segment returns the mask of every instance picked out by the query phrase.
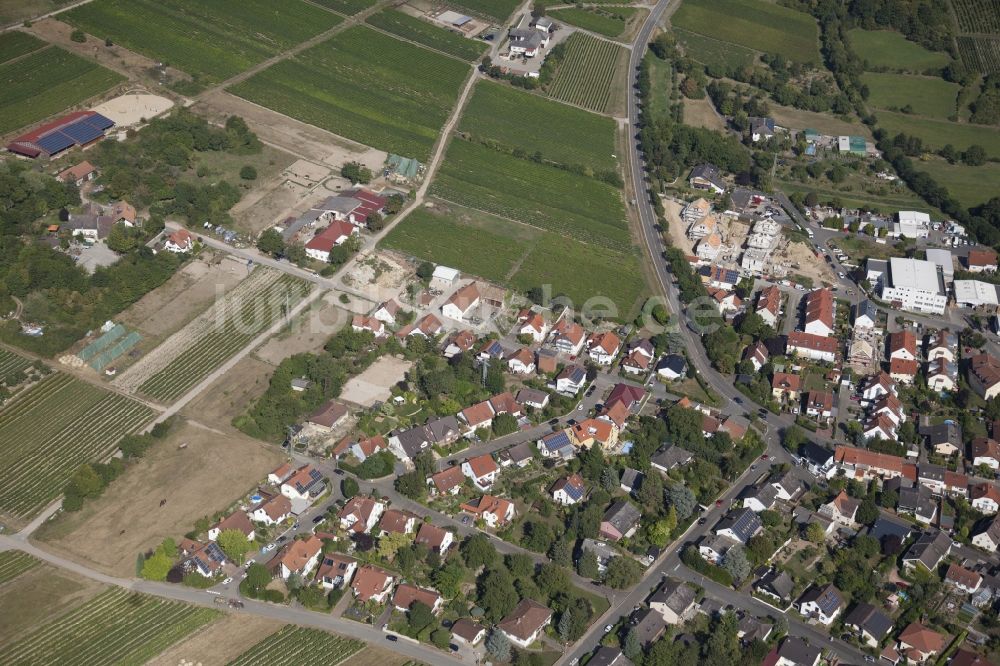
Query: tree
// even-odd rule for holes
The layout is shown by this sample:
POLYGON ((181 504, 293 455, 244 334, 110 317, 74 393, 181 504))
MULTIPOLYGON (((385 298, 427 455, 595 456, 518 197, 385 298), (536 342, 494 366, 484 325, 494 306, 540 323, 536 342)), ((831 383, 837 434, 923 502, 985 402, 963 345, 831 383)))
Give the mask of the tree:
POLYGON ((572 629, 572 614, 571 609, 566 609, 561 615, 558 625, 558 631, 560 639, 567 645, 570 641, 570 637, 572 629))
POLYGON ((682 521, 691 516, 697 506, 697 500, 691 490, 685 486, 680 484, 674 484, 668 489, 667 494, 668 504, 676 509, 677 518, 682 521))
MULTIPOLYGON (((668 520, 664 519, 655 520, 648 523, 646 530, 646 538, 653 546, 664 547, 668 541, 672 529, 669 525, 668 520)), ((675 510, 671 506, 671 511, 675 510)))
POLYGON ((605 584, 614 589, 624 589, 630 587, 638 582, 642 574, 642 568, 640 564, 630 557, 620 556, 614 556, 608 561, 605 577, 605 584))
POLYGON ((497 561, 499 556, 495 548, 486 535, 477 533, 467 538, 462 544, 460 549, 464 560, 467 567, 471 569, 476 570, 484 566, 493 566, 497 561))
POLYGON ((535 571, 535 567, 534 560, 527 553, 509 553, 504 558, 504 563, 508 570, 515 579, 528 578, 532 577, 535 571))
POLYGON ((242 531, 235 529, 226 529, 221 532, 217 538, 218 544, 229 560, 241 566, 246 553, 251 550, 251 545, 247 537, 242 531))
POLYGON ((442 650, 446 650, 450 643, 451 634, 448 630, 442 627, 439 627, 432 632, 431 631, 430 638, 431 642, 438 648, 442 650))
POLYGON ((584 550, 577 562, 577 572, 582 577, 594 580, 598 579, 600 575, 598 559, 594 550, 584 550))
POLYGON ((622 649, 623 654, 629 659, 634 661, 642 654, 642 644, 635 627, 631 627, 627 633, 625 639, 622 649))
POLYGON ((77 29, 72 31, 70 37, 72 41, 79 43, 86 43, 86 34, 81 30, 77 29))
POLYGON ((519 600, 519 596, 514 586, 514 581, 506 570, 501 568, 487 570, 478 583, 478 603, 484 609, 487 620, 494 623, 498 622, 514 608, 519 600))
POLYGON ((145 559, 141 572, 141 576, 145 579, 153 581, 165 581, 168 573, 173 566, 173 562, 160 548, 151 556, 145 559))
POLYGON ((397 477, 394 485, 396 490, 401 494, 413 500, 421 500, 426 494, 427 490, 427 486, 425 482, 426 477, 422 475, 417 471, 411 471, 397 477))
POLYGON ((734 545, 727 551, 723 561, 723 569, 731 575, 737 586, 746 579, 750 572, 750 565, 743 547, 738 545, 734 545))
MULTIPOLYGON (((502 413, 494 417, 492 424, 492 428, 494 436, 499 437, 511 434, 518 431, 519 426, 517 420, 513 415, 506 413, 502 413)), ((489 376, 486 380, 489 381, 489 376)))
POLYGON ((348 162, 343 165, 341 169, 341 175, 353 184, 366 184, 370 182, 373 175, 370 169, 357 162, 348 162))
POLYGON ((253 561, 247 568, 247 575, 243 582, 249 590, 259 595, 272 580, 271 572, 262 564, 253 561))
POLYGON ((420 601, 416 601, 411 604, 408 610, 407 615, 408 625, 413 636, 417 635, 430 624, 435 621, 435 617, 431 608, 426 604, 420 601))
POLYGON ((392 532, 379 538, 377 551, 380 556, 391 561, 395 557, 397 552, 402 548, 409 545, 411 541, 410 535, 396 532, 392 532))
POLYGON ((643 504, 646 508, 656 510, 662 507, 664 499, 664 490, 662 478, 658 473, 651 473, 644 476, 637 497, 638 501, 643 504))
POLYGON ((485 648, 490 655, 498 661, 503 662, 509 661, 511 654, 511 645, 509 640, 505 634, 498 629, 493 629, 485 641, 485 648))
POLYGON ((569 589, 570 585, 570 574, 569 570, 555 563, 550 562, 541 565, 538 570, 535 576, 535 581, 540 591, 548 597, 553 597, 560 592, 569 589))
POLYGON ((858 508, 856 515, 856 521, 864 525, 873 525, 879 517, 880 513, 878 507, 872 499, 866 498, 861 503, 858 508))
POLYGON ((819 523, 815 522, 809 524, 806 529, 806 538, 813 543, 822 543, 825 538, 825 533, 822 527, 819 523))
POLYGON ((341 491, 345 499, 350 499, 359 493, 359 486, 357 480, 349 476, 345 476, 342 480, 340 485, 341 487, 341 491))
POLYGON ((446 564, 437 569, 432 573, 431 578, 436 588, 440 591, 443 596, 450 598, 456 597, 461 592, 461 586, 465 573, 465 569, 458 560, 457 558, 450 558, 446 564))
POLYGON ((256 180, 258 176, 256 168, 251 165, 244 165, 240 170, 239 175, 241 179, 249 181, 256 180))
POLYGON ((416 270, 416 275, 421 279, 426 281, 432 277, 435 267, 433 263, 424 261, 420 264, 416 270))
POLYGON ((383 229, 385 225, 385 221, 382 215, 376 211, 369 214, 366 219, 365 222, 370 231, 377 232, 383 229))
POLYGON ((982 166, 986 161, 987 156, 985 150, 981 145, 973 144, 962 153, 962 161, 969 166, 982 166))
POLYGON ((488 366, 485 381, 485 387, 491 394, 496 395, 505 392, 505 381, 502 364, 498 362, 494 362, 488 366))
POLYGON ((117 223, 112 226, 106 241, 108 248, 118 253, 126 253, 136 248, 139 244, 139 240, 136 234, 123 223, 117 223))
POLYGON ((614 491, 619 485, 619 479, 617 471, 612 467, 605 467, 602 471, 600 477, 600 483, 602 488, 610 493, 614 491))
POLYGON ((279 256, 285 251, 285 244, 280 232, 273 228, 267 228, 259 237, 257 243, 257 247, 260 251, 273 256, 279 256))
POLYGON ((524 534, 521 543, 524 547, 539 553, 546 553, 552 544, 554 536, 550 527, 546 523, 538 521, 532 521, 524 523, 523 530, 524 534))

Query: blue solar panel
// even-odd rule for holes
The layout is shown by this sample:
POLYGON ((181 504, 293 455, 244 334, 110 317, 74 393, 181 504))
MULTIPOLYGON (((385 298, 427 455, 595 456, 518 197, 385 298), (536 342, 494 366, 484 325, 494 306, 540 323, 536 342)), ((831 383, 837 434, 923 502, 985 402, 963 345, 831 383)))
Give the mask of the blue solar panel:
POLYGON ((70 147, 74 145, 74 140, 60 132, 55 132, 41 138, 35 142, 38 146, 50 154, 53 154, 70 147))
POLYGON ((114 126, 114 122, 108 118, 100 114, 94 114, 86 118, 81 121, 103 130, 109 129, 114 126))
POLYGON ((102 136, 104 131, 83 123, 75 123, 72 125, 65 127, 62 131, 80 144, 86 144, 102 136))

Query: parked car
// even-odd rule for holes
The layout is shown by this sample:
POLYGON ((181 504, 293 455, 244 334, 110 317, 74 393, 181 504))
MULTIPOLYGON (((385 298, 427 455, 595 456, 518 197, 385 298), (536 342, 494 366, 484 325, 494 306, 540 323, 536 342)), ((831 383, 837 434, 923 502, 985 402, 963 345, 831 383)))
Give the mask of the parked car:
POLYGON ((229 585, 232 581, 232 577, 227 577, 222 581, 222 585, 227 586, 225 585, 229 585))
POLYGON ((323 521, 325 517, 326 516, 320 515, 318 515, 312 519, 312 524, 317 524, 323 521))

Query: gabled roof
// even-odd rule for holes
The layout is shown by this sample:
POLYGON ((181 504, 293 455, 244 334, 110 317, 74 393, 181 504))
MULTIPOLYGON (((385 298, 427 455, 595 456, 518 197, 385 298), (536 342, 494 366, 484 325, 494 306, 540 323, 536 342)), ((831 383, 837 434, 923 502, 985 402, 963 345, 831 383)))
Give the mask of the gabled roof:
POLYGON ((341 519, 347 519, 354 517, 356 520, 352 527, 353 531, 360 532, 365 531, 367 522, 376 508, 377 502, 370 497, 358 495, 349 499, 338 514, 341 519))
POLYGON ((790 599, 792 593, 794 588, 794 581, 786 572, 772 569, 755 583, 757 587, 771 591, 781 599, 786 600, 790 599))
POLYGON ((975 375, 984 386, 988 389, 1000 382, 1000 361, 988 354, 980 354, 971 357, 969 361, 970 372, 975 375))
POLYGON ((973 439, 970 446, 973 459, 980 457, 992 458, 1000 463, 1000 443, 991 438, 982 437, 978 437, 973 439))
POLYGON ((954 563, 950 564, 945 576, 945 581, 968 588, 973 589, 979 586, 982 581, 982 576, 979 574, 954 563))
POLYGON ((464 313, 478 302, 480 298, 479 290, 476 283, 473 282, 455 291, 446 303, 454 306, 464 313))
POLYGON ((386 571, 372 565, 367 564, 360 566, 351 585, 352 589, 356 592, 358 599, 363 602, 367 601, 374 595, 382 591, 394 577, 386 571))
POLYGON ((586 487, 583 478, 578 474, 574 473, 572 475, 558 479, 550 488, 550 493, 554 493, 560 490, 566 493, 569 497, 575 501, 580 501, 584 496, 586 492, 586 487))
POLYGON ((214 526, 221 531, 232 530, 237 530, 248 536, 255 531, 252 523, 245 511, 240 510, 232 513, 214 526))
POLYGON ((782 372, 775 372, 772 377, 771 385, 773 389, 798 392, 801 387, 801 380, 799 376, 782 372))
POLYGON ((447 492, 455 487, 460 486, 464 483, 465 477, 460 467, 454 466, 437 473, 433 474, 430 478, 438 492, 447 492))
POLYGON ((984 248, 978 247, 969 250, 967 261, 968 267, 995 267, 997 264, 997 256, 996 252, 989 248, 984 248))
POLYGON ((901 351, 905 351, 916 357, 917 347, 915 334, 908 330, 904 330, 892 333, 888 337, 888 349, 891 354, 901 351))
POLYGON ((944 647, 945 637, 941 634, 925 627, 919 623, 913 622, 904 629, 899 636, 899 641, 908 645, 923 653, 938 652, 944 647))
POLYGON ((891 618, 872 604, 864 603, 859 603, 845 616, 844 623, 850 626, 856 626, 870 635, 880 642, 892 630, 893 622, 891 618))
POLYGON ((832 584, 821 587, 814 586, 805 592, 800 599, 800 604, 812 602, 816 604, 823 613, 828 616, 833 614, 845 604, 842 593, 832 584))
POLYGON ((491 408, 495 414, 502 414, 504 413, 517 415, 521 413, 521 406, 515 399, 511 393, 508 391, 491 397, 488 401, 491 408))
POLYGON ((318 555, 322 549, 322 541, 318 538, 311 535, 308 539, 302 540, 296 540, 287 546, 279 561, 291 572, 301 572, 305 566, 310 560, 318 555))
POLYGON ((822 336, 798 331, 793 331, 787 335, 787 346, 790 347, 805 349, 827 353, 836 353, 839 346, 839 340, 835 337, 822 336))
POLYGON ((622 383, 618 383, 613 388, 605 402, 605 407, 609 407, 617 401, 622 401, 630 408, 635 404, 641 401, 645 397, 647 392, 642 388, 622 383))
POLYGON ((411 521, 419 521, 420 517, 410 512, 396 509, 389 509, 384 512, 378 524, 379 529, 386 532, 402 534, 406 532, 407 523, 411 521))
POLYGON ((498 628, 510 635, 522 640, 528 639, 551 619, 552 611, 548 608, 529 598, 523 598, 514 608, 511 612, 498 623, 498 628))
POLYGON ((429 523, 421 523, 420 527, 415 538, 414 543, 427 545, 431 550, 440 549, 448 532, 441 528, 429 523))
POLYGON ((348 408, 343 404, 334 400, 330 400, 319 408, 318 410, 308 417, 307 422, 329 428, 332 427, 348 414, 348 408))
POLYGON ((333 578, 337 576, 345 576, 352 565, 356 565, 357 561, 353 558, 337 553, 330 553, 322 556, 316 573, 317 579, 321 580, 328 577, 333 578))
POLYGON ((485 628, 468 618, 460 618, 454 622, 451 628, 452 634, 468 642, 472 642, 483 632, 485 632, 485 628))
POLYGON ((490 405, 489 401, 484 401, 463 409, 461 415, 464 421, 470 426, 475 427, 492 420, 494 413, 490 405))
POLYGON ((437 604, 441 597, 437 591, 425 588, 421 588, 408 583, 402 583, 397 587, 392 599, 393 607, 408 609, 415 603, 420 602, 433 609, 437 604))
POLYGON ((641 516, 639 509, 630 503, 624 500, 618 500, 606 511, 603 517, 603 521, 612 525, 619 533, 623 534, 629 531, 640 520, 641 516))
POLYGON ((617 352, 621 344, 620 338, 614 332, 608 331, 609 332, 597 333, 591 335, 588 341, 588 347, 593 350, 597 350, 609 355, 617 352))
POLYGON ((903 561, 920 562, 927 570, 933 570, 950 550, 951 541, 944 532, 923 532, 903 556, 903 561))
POLYGON ((765 310, 769 312, 776 317, 779 315, 781 302, 782 298, 780 289, 774 285, 770 285, 761 291, 758 296, 756 307, 757 312, 765 310))
POLYGON ((648 598, 648 604, 663 604, 679 615, 683 614, 686 610, 692 606, 695 601, 696 593, 693 588, 681 582, 673 580, 667 580, 648 598))
POLYGON ((286 496, 278 494, 271 498, 266 500, 252 508, 252 512, 261 509, 273 522, 287 515, 291 512, 291 502, 286 496))
POLYGON ((805 323, 819 322, 825 324, 828 328, 832 329, 834 324, 834 305, 832 292, 828 289, 818 289, 809 293, 806 298, 805 307, 805 323))
POLYGON ((322 482, 322 473, 318 470, 307 463, 298 469, 281 484, 294 488, 300 494, 304 494, 317 484, 322 482))
POLYGON ((477 479, 482 478, 490 474, 495 473, 500 469, 492 457, 487 453, 482 455, 470 458, 466 461, 477 479))
POLYGON ((718 534, 725 530, 729 530, 744 544, 762 528, 762 524, 758 515, 750 509, 740 508, 732 511, 723 518, 715 527, 714 532, 718 534))

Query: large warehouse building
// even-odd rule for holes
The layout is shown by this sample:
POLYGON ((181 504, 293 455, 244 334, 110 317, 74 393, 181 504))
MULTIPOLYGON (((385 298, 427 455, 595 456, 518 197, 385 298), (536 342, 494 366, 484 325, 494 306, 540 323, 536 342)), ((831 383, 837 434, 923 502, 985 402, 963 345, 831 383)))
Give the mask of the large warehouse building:
POLYGON ((75 146, 87 146, 103 138, 107 130, 114 126, 114 122, 99 113, 92 111, 80 111, 68 114, 14 139, 7 146, 7 150, 16 154, 30 158, 51 157, 75 146))
POLYGON ((888 273, 882 276, 881 299, 890 303, 894 308, 917 312, 943 314, 947 303, 947 297, 943 277, 939 266, 933 262, 924 260, 897 258, 890 258, 888 273))

